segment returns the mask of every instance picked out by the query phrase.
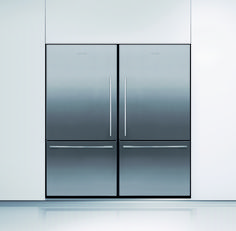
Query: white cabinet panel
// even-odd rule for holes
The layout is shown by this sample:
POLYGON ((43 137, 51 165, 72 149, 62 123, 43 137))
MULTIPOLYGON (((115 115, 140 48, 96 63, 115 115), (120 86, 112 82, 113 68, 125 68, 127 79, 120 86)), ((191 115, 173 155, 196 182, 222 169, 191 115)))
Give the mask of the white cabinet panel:
POLYGON ((44 0, 9 0, 7 1, 0 1, 0 26, 1 30, 0 43, 0 125, 0 182, 1 186, 0 193, 0 200, 37 200, 44 199, 45 185, 45 139, 44 135, 45 131, 45 103, 44 48, 44 0))
POLYGON ((46 0, 46 42, 49 43, 190 43, 190 0, 118 0, 56 0, 46 0))
POLYGON ((193 0, 192 9, 192 77, 192 199, 197 200, 236 200, 236 169, 235 165, 236 161, 236 71, 235 64, 236 42, 236 29, 235 25, 236 19, 236 1, 232 0, 193 0))

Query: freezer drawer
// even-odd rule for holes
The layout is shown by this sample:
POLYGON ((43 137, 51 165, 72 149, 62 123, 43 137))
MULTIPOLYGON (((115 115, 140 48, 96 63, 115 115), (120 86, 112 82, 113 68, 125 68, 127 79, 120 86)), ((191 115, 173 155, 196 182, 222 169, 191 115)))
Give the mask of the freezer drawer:
POLYGON ((117 91, 117 47, 114 45, 47 45, 46 56, 46 111, 46 136, 47 140, 116 140, 117 99, 116 101, 117 91))
POLYGON ((190 45, 120 45, 120 111, 120 140, 190 140, 190 45))
POLYGON ((99 142, 54 142, 47 142, 47 167, 47 196, 116 196, 116 168, 117 164, 116 143, 112 141, 106 142, 97 141, 99 142))
POLYGON ((190 196, 190 142, 166 142, 162 141, 158 142, 125 142, 120 142, 120 195, 125 196, 190 196))

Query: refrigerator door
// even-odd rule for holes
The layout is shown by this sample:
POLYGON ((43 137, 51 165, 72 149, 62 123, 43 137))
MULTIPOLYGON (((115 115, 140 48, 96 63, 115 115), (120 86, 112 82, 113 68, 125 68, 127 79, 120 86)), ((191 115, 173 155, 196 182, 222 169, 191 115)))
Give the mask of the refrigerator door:
POLYGON ((190 45, 120 45, 120 111, 120 140, 190 140, 190 45))
POLYGON ((47 160, 46 164, 47 170, 47 196, 116 196, 116 169, 117 163, 116 142, 112 141, 105 142, 101 141, 95 142, 89 141, 89 142, 49 141, 47 144, 47 160))
POLYGON ((124 141, 120 143, 120 196, 127 196, 183 196, 190 197, 190 142, 182 142, 178 141, 172 142, 164 141, 156 142, 140 141, 134 142, 124 141))
POLYGON ((46 56, 46 77, 47 79, 46 84, 47 88, 46 95, 46 136, 47 140, 116 140, 117 84, 117 47, 114 45, 47 45, 46 56))

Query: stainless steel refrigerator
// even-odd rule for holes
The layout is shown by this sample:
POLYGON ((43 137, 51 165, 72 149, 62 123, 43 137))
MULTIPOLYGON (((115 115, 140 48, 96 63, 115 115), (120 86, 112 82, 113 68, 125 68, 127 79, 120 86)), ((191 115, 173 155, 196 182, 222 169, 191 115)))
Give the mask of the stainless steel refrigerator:
POLYGON ((176 197, 190 197, 190 45, 84 45, 52 45, 46 45, 46 188, 46 197, 176 197))

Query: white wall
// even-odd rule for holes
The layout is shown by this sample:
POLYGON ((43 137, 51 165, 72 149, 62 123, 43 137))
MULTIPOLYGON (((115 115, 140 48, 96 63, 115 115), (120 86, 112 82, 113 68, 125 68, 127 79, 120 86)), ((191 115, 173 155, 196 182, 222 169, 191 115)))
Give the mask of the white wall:
POLYGON ((46 11, 47 18, 46 23, 46 42, 49 43, 190 43, 190 0, 101 0, 46 0, 46 11))
POLYGON ((235 56, 236 52, 236 0, 192 0, 192 199, 205 200, 236 200, 236 96, 236 60, 235 56))
POLYGON ((0 200, 38 200, 44 198, 44 191, 45 167, 44 134, 45 130, 44 117, 45 85, 44 64, 44 0, 8 0, 6 1, 0 1, 0 26, 1 30, 0 41, 0 142, 0 200))

